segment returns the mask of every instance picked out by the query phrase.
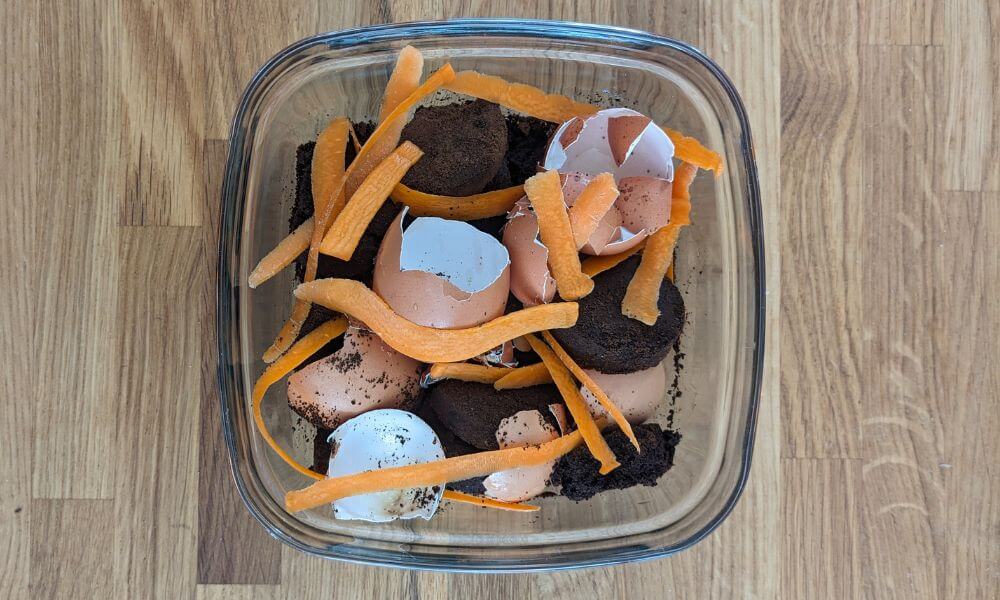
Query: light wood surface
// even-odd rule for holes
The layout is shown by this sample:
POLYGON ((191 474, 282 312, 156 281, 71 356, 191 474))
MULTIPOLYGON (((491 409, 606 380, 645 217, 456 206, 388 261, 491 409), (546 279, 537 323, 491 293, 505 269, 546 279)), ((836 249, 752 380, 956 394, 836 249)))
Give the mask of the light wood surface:
POLYGON ((0 598, 581 598, 993 598, 1000 587, 1000 348, 1000 8, 989 0, 837 2, 685 0, 544 2, 423 0, 198 2, 135 1, 0 4, 2 59, 0 267, 0 352, 6 358, 0 405, 0 598), (285 45, 316 32, 386 21, 506 15, 629 25, 693 42, 722 64, 742 92, 755 135, 768 242, 768 357, 752 476, 747 492, 730 518, 708 540, 674 558, 612 569, 538 575, 477 576, 412 573, 326 562, 302 556, 267 537, 238 502, 228 473, 214 391, 213 289, 218 198, 229 118, 244 84, 260 64, 285 45))

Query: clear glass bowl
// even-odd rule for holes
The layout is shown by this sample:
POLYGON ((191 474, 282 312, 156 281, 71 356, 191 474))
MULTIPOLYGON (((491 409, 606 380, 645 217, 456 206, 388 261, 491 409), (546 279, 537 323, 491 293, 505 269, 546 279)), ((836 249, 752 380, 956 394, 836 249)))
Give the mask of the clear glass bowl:
MULTIPOLYGON (((234 118, 222 200, 218 300, 219 379, 224 432, 238 489, 249 510, 274 537, 307 553, 330 558, 409 568, 467 571, 521 571, 606 565, 670 555, 701 540, 729 514, 745 485, 751 457, 763 353, 764 277, 762 228, 753 149, 743 105, 727 76, 697 49, 680 42, 628 29, 560 22, 517 20, 463 20, 368 27, 318 35, 285 49, 263 66, 248 85, 234 118), (244 284, 253 265, 285 235, 294 186, 295 148, 312 139, 331 117, 342 114, 356 120, 370 119, 375 113, 398 49, 408 43, 423 50, 429 70, 449 60, 456 70, 475 69, 587 101, 634 107, 662 124, 694 136, 724 155, 726 168, 719 179, 703 173, 693 185, 693 223, 682 234, 675 275, 690 314, 680 349, 685 354, 672 424, 683 436, 672 468, 657 485, 602 494, 581 504, 554 497, 540 500, 542 511, 529 515, 450 504, 429 521, 414 520, 383 524, 334 520, 328 507, 293 515, 282 509, 283 493, 309 483, 268 450, 252 425, 249 390, 264 366, 259 358, 289 312, 292 275, 288 271, 253 292, 244 284)), ((293 429, 295 419, 284 400, 284 385, 275 385, 265 400, 265 416, 278 441, 309 465, 308 432, 293 429)), ((673 356, 663 366, 673 372, 673 356)), ((659 420, 667 418, 666 402, 659 420)))

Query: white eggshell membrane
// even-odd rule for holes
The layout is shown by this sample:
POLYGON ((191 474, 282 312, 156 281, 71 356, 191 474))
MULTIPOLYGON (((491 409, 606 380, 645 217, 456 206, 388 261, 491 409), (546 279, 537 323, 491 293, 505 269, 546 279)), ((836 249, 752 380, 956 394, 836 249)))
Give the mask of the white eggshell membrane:
MULTIPOLYGON (((510 502, 520 502, 536 496, 545 490, 555 463, 551 461, 538 466, 517 468, 490 474, 483 482, 486 496, 499 500, 510 502)), ((547 442, 557 438, 560 434, 544 418, 538 410, 527 410, 518 412, 502 420, 498 428, 496 436, 500 448, 518 447, 547 442)))
POLYGON ((543 167, 564 174, 563 192, 567 205, 571 206, 590 179, 603 172, 612 173, 619 188, 620 195, 581 251, 593 255, 616 254, 632 248, 651 233, 669 222, 670 202, 673 174, 674 145, 668 136, 647 117, 630 108, 604 109, 585 119, 576 118, 566 122, 555 133, 547 151, 543 167))
MULTIPOLYGON (((384 468, 409 465, 439 460, 445 457, 440 441, 429 425, 412 413, 393 409, 382 409, 369 412, 349 420, 335 430, 330 437, 333 449, 327 474, 330 478, 384 468)), ((332 502, 335 518, 383 522, 421 517, 429 520, 438 508, 445 486, 385 491, 348 497, 332 502)))
POLYGON ((504 229, 502 239, 511 259, 510 276, 510 292, 527 307, 550 302, 555 297, 556 283, 550 272, 547 262, 548 258, 548 249, 539 239, 538 221, 525 198, 517 202, 508 215, 508 220, 504 229))
MULTIPOLYGON (((589 369, 585 371, 621 411, 629 423, 635 425, 641 424, 652 418, 660 404, 664 401, 666 394, 666 372, 660 365, 651 368, 627 374, 607 374, 589 369)), ((597 419, 606 418, 609 424, 613 423, 610 416, 597 399, 587 388, 581 386, 580 390, 592 415, 597 419)))
POLYGON ((313 423, 328 428, 335 428, 347 419, 376 408, 396 408, 418 395, 422 364, 390 348, 375 333, 350 326, 345 333, 343 348, 331 355, 308 365, 288 378, 287 395, 290 406, 313 423))
POLYGON ((510 283, 510 259, 507 248, 492 236, 464 222, 432 217, 417 217, 403 230, 404 210, 394 222, 383 239, 376 262, 372 287, 398 314, 417 324, 438 328, 463 328, 479 325, 502 315, 505 309, 510 283))

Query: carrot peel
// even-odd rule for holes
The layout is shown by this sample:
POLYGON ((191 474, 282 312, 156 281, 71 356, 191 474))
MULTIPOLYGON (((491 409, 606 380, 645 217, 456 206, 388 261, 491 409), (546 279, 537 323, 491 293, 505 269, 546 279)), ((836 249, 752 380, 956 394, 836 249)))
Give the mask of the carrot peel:
POLYGON ((557 459, 579 446, 583 439, 578 431, 542 444, 476 453, 411 465, 381 469, 321 480, 301 490, 288 492, 285 497, 285 508, 292 513, 317 507, 345 497, 389 490, 431 486, 490 474, 515 468, 537 466, 557 459))
POLYGON ((508 370, 511 371, 494 382, 494 388, 498 390, 511 389, 518 389, 552 382, 552 378, 544 363, 537 363, 508 370))
POLYGON ((308 249, 314 226, 314 219, 311 217, 301 224, 290 234, 280 241, 278 245, 262 258, 248 277, 249 288, 255 288, 272 278, 290 264, 303 252, 308 249))
POLYGON ((445 490, 443 493, 443 498, 451 501, 470 504, 490 508, 520 512, 532 512, 540 510, 538 506, 521 503, 507 502, 479 496, 468 494, 454 490, 445 490))
POLYGON ((432 216, 456 220, 474 220, 506 214, 513 206, 516 201, 524 195, 523 186, 514 186, 498 190, 462 197, 442 196, 418 191, 399 183, 394 188, 392 194, 393 201, 409 206, 412 216, 432 216))
POLYGON ((567 406, 590 452, 600 463, 599 472, 604 475, 621 465, 603 437, 568 369, 564 366, 552 349, 536 337, 530 334, 525 336, 534 351, 538 354, 549 371, 567 406))
POLYGON ((632 248, 617 254, 594 256, 587 257, 582 263, 582 271, 589 276, 593 277, 616 266, 630 257, 637 253, 645 247, 646 240, 644 240, 632 248))
POLYGON ((576 300, 590 293, 593 288, 593 282, 590 277, 583 273, 563 196, 558 172, 550 170, 531 177, 524 184, 525 191, 538 219, 539 234, 542 242, 548 249, 548 259, 560 296, 566 300, 576 300))
POLYGON ((458 362, 436 363, 429 368, 428 376, 431 381, 436 381, 446 379, 455 379, 463 381, 492 384, 510 373, 513 369, 506 367, 499 367, 458 362))
POLYGON ((388 345, 403 354, 421 362, 460 362, 493 349, 505 342, 528 333, 548 329, 569 327, 576 323, 578 315, 578 304, 570 302, 551 303, 527 308, 507 314, 480 325, 464 329, 439 329, 418 325, 399 316, 376 294, 360 282, 343 279, 325 279, 300 285, 294 292, 297 298, 324 306, 358 319, 371 329, 388 345))
POLYGON ((601 220, 611 207, 619 195, 613 176, 609 173, 602 173, 589 182, 568 212, 572 233, 578 250, 584 246, 597 227, 601 220))
POLYGON ((282 357, 267 367, 255 383, 252 394, 253 416, 259 431, 265 441, 287 464, 300 473, 314 479, 323 479, 324 475, 315 472, 303 466, 292 458, 272 437, 264 422, 261 411, 261 405, 266 391, 275 383, 285 376, 333 339, 342 334, 346 330, 347 322, 343 317, 337 317, 322 324, 293 345, 282 357))
POLYGON ((487 100, 519 112, 550 122, 563 122, 578 116, 585 117, 593 114, 599 109, 595 106, 574 101, 564 96, 556 94, 547 94, 538 88, 524 84, 509 82, 497 76, 486 75, 475 71, 462 71, 456 74, 454 81, 445 85, 446 89, 466 95, 487 100))

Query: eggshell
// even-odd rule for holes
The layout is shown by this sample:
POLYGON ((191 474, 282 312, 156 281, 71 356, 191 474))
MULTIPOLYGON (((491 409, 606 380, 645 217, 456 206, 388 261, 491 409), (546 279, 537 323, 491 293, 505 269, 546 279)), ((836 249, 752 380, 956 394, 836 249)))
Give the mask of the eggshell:
POLYGON ((287 396, 290 407, 314 424, 326 428, 335 428, 347 419, 377 408, 397 408, 415 400, 419 393, 419 380, 422 369, 421 363, 403 355, 386 345, 373 332, 352 328, 345 332, 343 348, 326 358, 314 362, 288 377, 287 396))
MULTIPOLYGON (((384 468, 423 463, 446 458, 440 441, 430 426, 412 413, 393 409, 382 409, 369 412, 349 420, 335 430, 330 437, 332 449, 327 476, 335 477, 384 468)), ((436 511, 443 493, 444 485, 428 487, 386 491, 347 497, 332 502, 335 518, 381 522, 420 517, 429 520, 436 511)))
POLYGON ((581 251, 586 254, 597 255, 615 254, 629 250, 669 221, 674 147, 669 137, 646 116, 630 109, 604 109, 584 120, 576 118, 563 124, 555 133, 547 150, 543 168, 559 170, 564 180, 563 191, 567 206, 571 206, 591 177, 603 172, 612 173, 621 193, 581 251))
MULTIPOLYGON (((662 366, 656 366, 651 368, 627 374, 607 374, 592 370, 585 370, 599 387, 603 390, 625 416, 629 423, 636 425, 643 423, 651 418, 660 404, 664 401, 666 394, 666 374, 662 366)), ((606 418, 611 423, 610 417, 594 395, 581 385, 581 392, 592 415, 596 418, 606 418)))
POLYGON ((376 261, 372 287, 398 314, 417 324, 443 329, 472 327, 501 316, 504 312, 510 286, 510 259, 507 249, 493 237, 464 222, 431 217, 418 217, 403 228, 404 209, 391 226, 383 239, 376 261))
POLYGON ((517 361, 514 355, 514 346, 512 342, 508 341, 486 353, 474 357, 474 359, 483 364, 489 366, 494 366, 513 367, 517 365, 517 361))
MULTIPOLYGON (((536 466, 517 468, 491 474, 484 481, 485 493, 488 497, 509 502, 520 502, 536 496, 545 490, 554 465, 553 461, 536 466)), ((519 447, 547 442, 557 438, 560 434, 544 418, 538 410, 527 410, 518 412, 502 420, 496 434, 498 443, 501 448, 519 447)))
POLYGON ((547 262, 548 250, 538 238, 538 220, 524 199, 516 203, 509 216, 503 232, 502 239, 511 259, 510 274, 510 292, 526 306, 532 306, 552 301, 556 290, 556 283, 550 272, 547 262))

